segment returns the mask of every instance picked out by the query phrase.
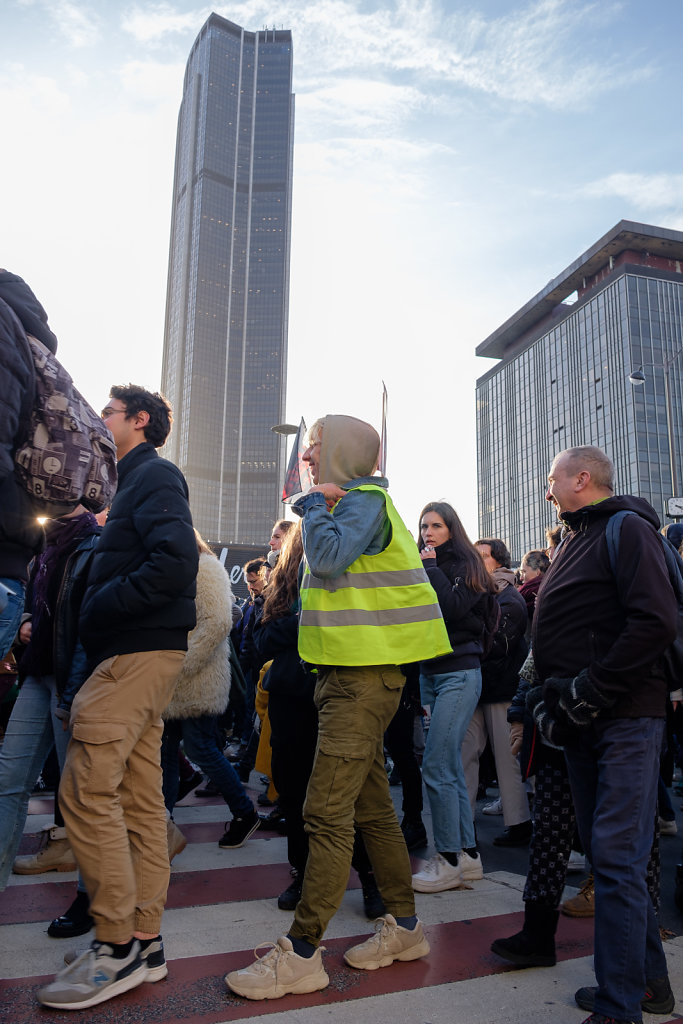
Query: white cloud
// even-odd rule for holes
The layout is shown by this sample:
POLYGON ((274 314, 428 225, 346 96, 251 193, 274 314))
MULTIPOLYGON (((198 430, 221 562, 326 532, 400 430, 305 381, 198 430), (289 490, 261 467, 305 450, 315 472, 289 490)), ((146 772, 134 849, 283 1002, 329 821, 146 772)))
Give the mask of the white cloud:
POLYGON ((75 48, 82 48, 94 45, 100 38, 99 19, 92 14, 90 3, 81 5, 70 0, 20 0, 20 6, 39 8, 52 22, 70 45, 75 48))
POLYGON ((583 195, 590 198, 616 197, 626 201, 637 207, 645 209, 655 209, 680 208, 683 204, 683 174, 664 173, 652 174, 644 174, 617 172, 588 184, 580 190, 583 195))
MULTIPOLYGON (((617 16, 620 7, 609 0, 600 4, 577 0, 535 0, 501 16, 488 18, 463 6, 455 12, 436 0, 399 0, 366 13, 357 0, 320 0, 316 4, 285 2, 277 10, 277 23, 294 30, 295 72, 305 91, 307 75, 387 71, 413 75, 432 90, 435 81, 490 94, 504 100, 555 109, 576 108, 602 93, 649 74, 649 68, 626 65, 616 53, 600 52, 591 57, 587 53, 586 39, 590 37, 593 46, 602 49, 601 37, 595 32, 617 16)), ((226 17, 252 29, 272 24, 272 6, 263 0, 217 6, 226 17)))
POLYGON ((122 29, 135 38, 138 42, 155 44, 164 40, 166 36, 198 29, 211 12, 211 7, 199 7, 195 10, 185 11, 176 10, 170 3, 156 3, 144 6, 137 4, 130 8, 123 16, 121 24, 122 29))
POLYGON ((435 157, 450 152, 446 147, 437 144, 393 138, 371 139, 339 137, 316 142, 298 144, 296 152, 296 188, 306 189, 313 183, 327 191, 332 181, 337 203, 345 192, 354 196, 352 206, 356 206, 359 189, 366 198, 380 199, 384 206, 400 201, 409 202, 424 199, 429 180, 425 169, 435 157))
POLYGON ((181 98, 184 64, 154 62, 137 60, 128 62, 120 69, 120 76, 125 91, 131 94, 138 100, 144 100, 148 102, 171 103, 175 108, 179 103, 181 98))
POLYGON ((70 99, 54 78, 37 74, 28 70, 22 63, 16 63, 7 67, 6 72, 0 75, 0 107, 3 111, 3 127, 9 131, 19 131, 23 136, 22 125, 27 132, 36 119, 47 127, 70 108, 70 99))
MULTIPOLYGON (((650 67, 625 62, 620 53, 609 51, 608 35, 599 31, 619 17, 619 4, 613 0, 532 0, 500 15, 487 17, 463 3, 456 9, 444 0, 384 0, 373 10, 367 10, 360 0, 319 0, 315 3, 285 0, 274 10, 271 0, 236 0, 213 6, 214 11, 251 31, 274 26, 293 30, 295 59, 295 88, 298 93, 309 91, 310 78, 366 75, 375 80, 385 73, 413 76, 412 88, 433 91, 435 83, 460 87, 510 102, 560 110, 586 105, 601 94, 650 75, 650 67)), ((123 16, 122 27, 140 43, 156 45, 167 36, 197 30, 213 8, 200 4, 188 10, 166 2, 134 5, 123 16)))
POLYGON ((405 121, 408 115, 424 106, 427 100, 421 91, 413 87, 359 78, 340 78, 324 84, 322 80, 315 86, 311 82, 307 91, 297 95, 297 111, 303 114, 307 121, 317 126, 335 126, 348 123, 353 125, 359 130, 387 130, 405 121))

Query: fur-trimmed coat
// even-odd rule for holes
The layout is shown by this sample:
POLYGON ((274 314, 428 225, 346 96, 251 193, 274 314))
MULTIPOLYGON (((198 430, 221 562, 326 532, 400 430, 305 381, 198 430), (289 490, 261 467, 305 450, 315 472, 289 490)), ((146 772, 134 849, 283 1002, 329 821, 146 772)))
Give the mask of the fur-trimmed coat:
POLYGON ((197 624, 188 636, 188 648, 180 675, 177 681, 173 697, 163 715, 165 719, 189 718, 213 714, 221 714, 227 706, 230 689, 230 671, 228 637, 232 626, 232 609, 234 600, 228 575, 223 566, 214 555, 203 553, 199 556, 197 580, 196 607, 197 624))

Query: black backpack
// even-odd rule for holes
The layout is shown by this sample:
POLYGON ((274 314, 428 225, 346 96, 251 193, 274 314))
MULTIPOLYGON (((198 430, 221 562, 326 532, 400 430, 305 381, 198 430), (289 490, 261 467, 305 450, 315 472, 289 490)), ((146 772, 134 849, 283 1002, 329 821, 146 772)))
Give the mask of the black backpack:
POLYGON ((14 456, 15 474, 21 485, 32 497, 37 505, 52 515, 59 515, 72 510, 80 503, 93 512, 98 512, 111 504, 117 488, 116 449, 112 436, 103 421, 75 387, 71 377, 48 348, 35 337, 25 334, 22 328, 21 333, 26 340, 34 369, 33 380, 33 394, 26 403, 26 412, 14 456))
MULTIPOLYGON (((676 638, 661 656, 661 660, 670 691, 683 686, 683 560, 673 544, 662 534, 656 533, 661 542, 669 576, 676 600, 678 613, 676 638)), ((606 539, 611 571, 616 578, 618 562, 618 550, 621 526, 625 516, 638 514, 630 510, 622 510, 610 516, 606 529, 606 539)))

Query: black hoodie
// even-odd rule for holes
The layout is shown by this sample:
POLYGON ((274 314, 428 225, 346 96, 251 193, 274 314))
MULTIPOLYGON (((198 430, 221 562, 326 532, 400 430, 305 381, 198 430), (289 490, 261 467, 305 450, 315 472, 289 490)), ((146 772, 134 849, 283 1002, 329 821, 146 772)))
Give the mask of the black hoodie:
POLYGON ((617 496, 560 516, 570 531, 555 555, 538 593, 532 631, 532 645, 536 669, 543 682, 551 677, 571 678, 587 667, 597 688, 615 704, 602 714, 606 717, 665 717, 667 685, 657 660, 676 635, 677 607, 657 531, 660 522, 653 508, 643 499, 632 496, 617 496), (605 533, 608 517, 625 508, 638 514, 625 517, 620 529, 618 576, 611 572, 605 533))

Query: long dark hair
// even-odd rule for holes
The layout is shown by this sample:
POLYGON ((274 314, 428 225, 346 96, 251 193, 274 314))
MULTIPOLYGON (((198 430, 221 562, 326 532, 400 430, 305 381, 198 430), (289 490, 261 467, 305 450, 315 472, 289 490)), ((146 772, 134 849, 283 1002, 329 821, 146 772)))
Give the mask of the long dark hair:
POLYGON ((261 621, 264 622, 288 615, 298 598, 298 576, 299 566, 303 557, 303 547, 301 519, 296 524, 292 523, 284 537, 277 562, 271 573, 268 584, 264 591, 264 603, 261 621))
POLYGON ((422 550, 425 546, 421 533, 422 519, 426 513, 433 512, 440 516, 450 532, 450 544, 454 554, 457 559, 464 561, 466 567, 464 575, 466 585, 474 591, 482 593, 495 593, 496 587, 488 572, 481 556, 470 540, 457 514, 451 505, 445 502, 438 501, 428 503, 423 509, 420 514, 418 526, 418 549, 422 550))

